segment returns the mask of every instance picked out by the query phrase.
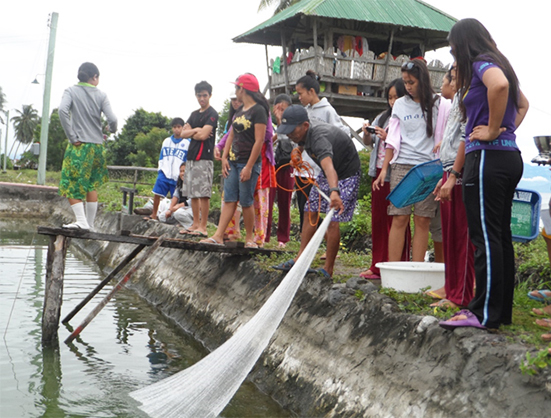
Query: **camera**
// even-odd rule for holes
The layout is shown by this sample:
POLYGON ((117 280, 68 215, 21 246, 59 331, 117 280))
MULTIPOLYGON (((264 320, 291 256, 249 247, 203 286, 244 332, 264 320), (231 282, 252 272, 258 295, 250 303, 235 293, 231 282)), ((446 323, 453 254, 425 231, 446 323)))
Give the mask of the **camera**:
POLYGON ((375 127, 371 126, 367 126, 366 129, 366 131, 372 134, 375 134, 376 132, 375 127))

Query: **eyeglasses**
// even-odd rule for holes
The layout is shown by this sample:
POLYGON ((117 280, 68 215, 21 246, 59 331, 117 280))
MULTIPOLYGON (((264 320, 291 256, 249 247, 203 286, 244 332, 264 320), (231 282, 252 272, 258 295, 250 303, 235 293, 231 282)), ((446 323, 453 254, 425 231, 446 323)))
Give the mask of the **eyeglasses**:
POLYGON ((404 71, 411 71, 414 67, 415 66, 413 61, 409 61, 409 62, 404 63, 401 68, 404 71))

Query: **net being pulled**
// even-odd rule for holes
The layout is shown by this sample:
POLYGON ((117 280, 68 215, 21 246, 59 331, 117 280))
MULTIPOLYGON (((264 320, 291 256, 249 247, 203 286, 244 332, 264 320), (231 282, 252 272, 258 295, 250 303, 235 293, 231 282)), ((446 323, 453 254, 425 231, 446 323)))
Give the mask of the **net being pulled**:
POLYGON ((234 395, 268 344, 288 309, 321 243, 335 210, 331 209, 302 254, 280 284, 261 309, 226 342, 196 364, 170 377, 151 385, 130 393, 132 397, 141 403, 140 409, 154 418, 198 418, 217 417, 234 395))

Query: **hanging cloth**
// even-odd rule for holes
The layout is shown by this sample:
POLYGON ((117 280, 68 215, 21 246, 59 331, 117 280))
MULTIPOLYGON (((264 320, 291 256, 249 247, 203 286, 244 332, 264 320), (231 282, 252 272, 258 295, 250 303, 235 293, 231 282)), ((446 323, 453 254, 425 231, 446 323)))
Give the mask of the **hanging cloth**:
POLYGON ((272 69, 275 74, 280 74, 281 70, 281 59, 278 55, 278 57, 276 57, 273 64, 273 68, 272 69))

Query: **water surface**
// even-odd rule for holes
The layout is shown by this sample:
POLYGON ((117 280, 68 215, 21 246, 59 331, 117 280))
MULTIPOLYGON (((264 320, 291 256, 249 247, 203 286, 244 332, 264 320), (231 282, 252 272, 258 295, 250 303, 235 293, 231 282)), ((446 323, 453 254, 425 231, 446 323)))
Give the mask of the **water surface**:
MULTIPOLYGON (((146 417, 128 393, 176 373, 200 360, 208 352, 203 346, 131 291, 124 289, 119 292, 71 345, 60 343, 59 349, 43 349, 41 345, 41 323, 48 237, 36 235, 36 224, 26 222, 0 220, 0 331, 2 338, 0 353, 0 418, 36 417, 146 417)), ((62 311, 62 318, 104 278, 92 261, 79 258, 69 251, 66 262, 62 311)), ((223 417, 288 417, 293 415, 283 410, 272 399, 258 391, 251 383, 245 383, 223 413, 223 417)), ((70 326, 60 325, 59 337, 62 342, 105 295, 112 288, 108 286, 71 320, 70 326)))

